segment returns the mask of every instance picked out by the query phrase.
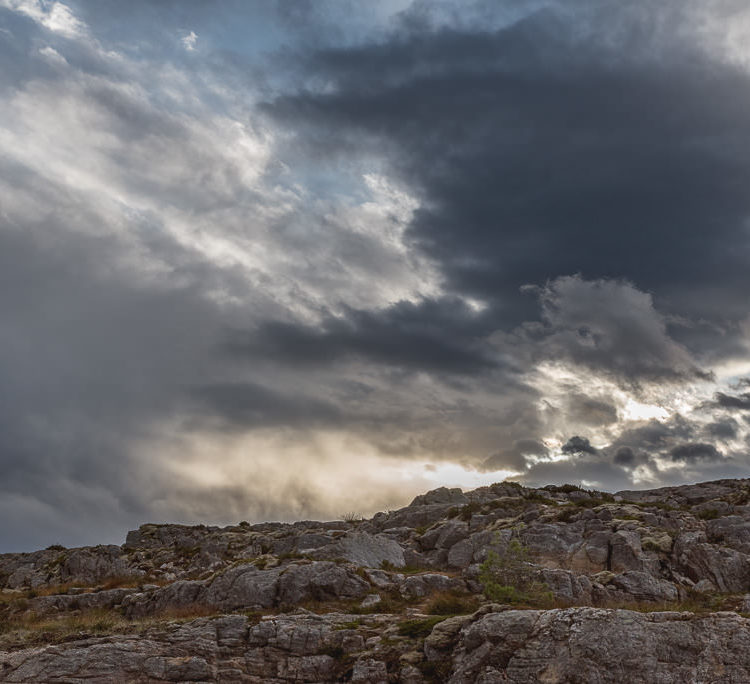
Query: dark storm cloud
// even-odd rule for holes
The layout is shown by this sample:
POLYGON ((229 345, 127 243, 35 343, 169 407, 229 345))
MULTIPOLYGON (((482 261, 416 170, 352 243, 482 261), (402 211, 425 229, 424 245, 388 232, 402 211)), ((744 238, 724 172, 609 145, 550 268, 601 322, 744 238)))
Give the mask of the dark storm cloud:
POLYGON ((579 436, 573 436, 563 445, 561 450, 565 454, 573 454, 584 453, 594 455, 598 453, 598 450, 592 446, 587 438, 583 438, 579 436))
POLYGON ((229 340, 228 349, 240 354, 265 356, 292 365, 313 365, 329 363, 353 357, 414 370, 425 370, 437 373, 473 375, 492 372, 501 365, 485 341, 493 326, 483 316, 475 315, 462 300, 424 300, 418 303, 400 302, 380 311, 344 310, 343 315, 326 317, 317 327, 281 322, 266 322, 253 333, 238 332, 229 340))
MULTIPOLYGON (((368 154, 382 154, 424 200, 410 228, 410 239, 440 264, 449 285, 456 291, 490 301, 503 325, 534 317, 533 304, 515 294, 524 283, 542 283, 561 274, 580 273, 586 278, 623 277, 669 301, 674 312, 724 321, 744 316, 750 277, 745 227, 750 201, 744 189, 750 181, 750 159, 742 142, 750 135, 750 80, 744 72, 668 35, 650 33, 651 4, 637 2, 638 12, 612 5, 601 15, 581 4, 581 13, 540 12, 499 31, 466 30, 402 31, 390 41, 321 52, 309 57, 310 74, 327 84, 326 93, 299 92, 275 99, 266 111, 297 129, 298 140, 319 154, 357 144, 368 154), (576 33, 580 24, 591 30, 576 33)), ((685 24, 690 8, 669 4, 677 24, 685 24)))
MULTIPOLYGON (((72 543, 100 536, 107 538, 134 519, 142 518, 150 506, 140 493, 146 472, 134 467, 132 446, 149 435, 153 421, 170 414, 177 404, 184 376, 206 353, 217 321, 216 314, 193 287, 175 288, 156 283, 149 287, 130 280, 128 274, 111 267, 110 255, 119 248, 116 240, 66 235, 62 238, 41 237, 40 225, 26 232, 0 231, 0 339, 3 391, 0 395, 0 498, 14 505, 2 514, 7 526, 21 530, 22 548, 53 543, 56 534, 72 543), (178 342, 174 334, 190 340, 188 344, 178 342), (109 263, 109 273, 100 266, 109 263)), ((6 547, 14 540, 3 535, 1 542, 6 547)))
POLYGON ((545 445, 538 441, 533 439, 522 439, 515 441, 512 447, 504 450, 488 458, 482 465, 482 469, 488 471, 511 468, 523 470, 526 465, 526 456, 547 457, 549 454, 549 450, 545 445))
POLYGON ((278 515, 291 493, 304 517, 327 496, 310 488, 309 475, 372 459, 354 478, 363 489, 384 461, 408 468, 439 460, 485 470, 515 469, 530 482, 592 481, 627 488, 638 469, 654 479, 739 470, 742 458, 711 447, 709 438, 742 439, 745 426, 726 418, 727 409, 750 409, 750 394, 717 394, 706 429, 681 417, 620 429, 624 398, 606 393, 611 384, 640 399, 655 387, 710 380, 702 359, 740 351, 738 320, 747 313, 750 155, 750 82, 745 73, 681 40, 693 3, 571 3, 418 2, 394 17, 378 3, 299 2, 69 2, 81 23, 67 32, 49 23, 52 3, 38 3, 36 16, 0 9, 0 88, 0 379, 0 518, 5 525, 0 547, 117 540, 128 526, 156 518, 222 517, 245 507, 278 515), (230 485, 206 484, 207 469, 217 482, 230 472, 230 485), (241 455, 223 462, 227 444, 241 455))
POLYGON ((621 446, 614 452, 613 460, 615 464, 623 466, 631 466, 637 463, 638 457, 636 452, 631 447, 621 446))
POLYGON ((715 396, 715 404, 722 408, 731 409, 750 410, 750 393, 744 393, 740 395, 730 395, 719 391, 715 396))
POLYGON ((567 411, 571 420, 593 426, 608 425, 617 422, 617 408, 610 403, 606 401, 589 397, 581 394, 574 394, 568 399, 567 406, 567 411))
POLYGON ((715 461, 723 458, 723 454, 711 444, 705 443, 689 443, 680 445, 671 449, 670 454, 673 461, 681 461, 694 462, 698 460, 702 460, 715 461))
POLYGON ((323 425, 334 425, 340 422, 344 417, 340 409, 336 406, 316 398, 296 395, 285 395, 278 391, 252 383, 224 383, 222 384, 207 384, 192 390, 192 396, 199 404, 197 415, 215 417, 241 428, 292 426, 293 427, 323 425))
POLYGON ((619 434, 608 447, 608 451, 616 454, 622 446, 632 450, 644 450, 655 455, 665 451, 678 442, 684 442, 692 438, 696 429, 690 421, 678 415, 665 421, 650 420, 645 424, 623 430, 619 434))

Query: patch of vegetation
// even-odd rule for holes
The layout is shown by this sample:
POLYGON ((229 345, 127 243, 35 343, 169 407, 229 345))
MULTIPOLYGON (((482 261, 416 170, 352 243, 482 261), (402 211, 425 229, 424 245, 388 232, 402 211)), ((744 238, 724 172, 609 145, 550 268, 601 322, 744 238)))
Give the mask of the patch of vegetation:
POLYGON ((557 505, 555 501, 547 497, 536 491, 529 491, 524 494, 524 499, 527 501, 538 502, 547 505, 557 505))
POLYGON ((0 642, 0 650, 27 647, 33 645, 58 644, 68 641, 119 633, 140 634, 165 622, 188 622, 199 617, 214 616, 217 612, 205 606, 197 604, 167 611, 154 617, 131 620, 126 618, 116 610, 99 608, 59 616, 51 615, 37 615, 32 613, 0 614, 0 632, 3 636, 0 642))
POLYGON ((550 492, 568 494, 575 491, 585 491, 583 488, 577 485, 569 484, 565 484, 561 485, 547 485, 542 488, 550 492))
POLYGON ((515 488, 513 489, 522 490, 523 486, 519 483, 514 481, 506 480, 501 483, 503 484, 515 488))
POLYGON ((346 652, 342 646, 336 646, 330 645, 321 648, 318 652, 318 655, 327 655, 337 661, 343 660, 347 656, 346 652))
POLYGON ((511 539, 503 553, 499 554, 493 549, 489 550, 487 558, 480 566, 479 579, 486 597, 490 600, 502 603, 534 605, 541 606, 551 603, 554 598, 547 585, 537 580, 531 563, 529 550, 517 539, 511 539))
POLYGON ((458 517, 463 521, 469 522, 474 514, 481 512, 483 508, 481 502, 474 501, 464 505, 461 509, 458 517))
POLYGON ((702 510, 698 513, 697 517, 703 520, 713 520, 719 518, 720 514, 718 510, 714 508, 706 509, 702 510))
POLYGON ((351 511, 340 514, 341 520, 348 523, 356 523, 361 522, 365 520, 364 516, 356 512, 351 511))
POLYGON ((378 614, 398 614, 403 612, 406 607, 416 602, 418 599, 407 599, 400 595, 397 591, 381 592, 381 600, 375 604, 363 607, 359 603, 352 605, 348 612, 359 615, 378 614))
POLYGON ((559 522, 563 522, 567 523, 572 521, 574 517, 577 517, 580 511, 575 505, 569 503, 560 508, 556 513, 556 517, 559 522))
POLYGON ((655 540, 650 538, 642 539, 642 548, 645 550, 657 552, 661 553, 665 553, 667 551, 655 540))
POLYGON ((423 638, 429 635, 436 624, 445 620, 449 616, 433 616, 426 618, 409 620, 402 622, 398 625, 398 631, 399 635, 411 638, 423 638))
POLYGON ((425 606, 424 612, 430 615, 461 615, 473 613, 479 608, 480 602, 479 598, 470 594, 446 591, 435 594, 429 600, 425 606))
POLYGON ((51 551, 65 551, 66 549, 67 548, 62 545, 58 544, 54 544, 49 546, 44 550, 51 551))
POLYGON ((603 607, 622 609, 648 613, 668 611, 681 612, 689 612, 701 615, 722 611, 734 611, 745 596, 740 594, 728 594, 709 592, 697 592, 693 590, 688 590, 685 600, 670 602, 609 602, 603 607))
POLYGON ((184 560, 190 560, 200 553, 202 547, 198 546, 184 546, 180 547, 175 547, 175 555, 184 560))
POLYGON ((335 630, 357 630, 362 625, 360 618, 352 621, 341 623, 334 627, 335 630))
POLYGON ((135 575, 116 575, 105 578, 97 587, 102 590, 106 590, 118 588, 130 588, 142 586, 145 583, 149 583, 144 577, 135 575))
POLYGON ((381 563, 380 568, 386 571, 400 573, 406 575, 412 575, 421 573, 428 569, 424 567, 415 565, 406 565, 402 567, 399 567, 384 559, 381 563))
POLYGON ((437 684, 441 684, 449 680, 452 670, 452 664, 449 659, 436 661, 422 661, 417 666, 421 672, 426 682, 437 684))
POLYGON ((684 506, 674 506, 674 505, 659 501, 655 502, 647 502, 628 500, 623 500, 621 503, 635 506, 644 509, 655 508, 664 511, 675 511, 688 510, 688 507, 684 506))

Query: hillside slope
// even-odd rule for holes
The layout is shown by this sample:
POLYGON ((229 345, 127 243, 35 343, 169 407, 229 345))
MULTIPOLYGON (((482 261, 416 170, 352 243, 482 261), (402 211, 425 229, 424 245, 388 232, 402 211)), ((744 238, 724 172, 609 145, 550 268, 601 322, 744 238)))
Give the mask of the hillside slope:
POLYGON ((466 492, 441 488, 417 497, 409 506, 364 520, 247 524, 227 527, 146 525, 128 534, 125 544, 0 555, 0 682, 161 682, 165 681, 310 682, 747 682, 750 677, 750 535, 750 480, 725 480, 694 485, 610 494, 569 486, 528 489, 509 482, 466 492))

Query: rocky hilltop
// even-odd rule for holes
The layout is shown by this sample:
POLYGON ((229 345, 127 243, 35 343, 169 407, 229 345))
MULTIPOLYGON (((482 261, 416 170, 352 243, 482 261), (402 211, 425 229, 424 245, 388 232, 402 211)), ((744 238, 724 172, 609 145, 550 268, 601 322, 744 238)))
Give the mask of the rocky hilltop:
POLYGON ((694 485, 608 494, 567 485, 530 489, 508 482, 468 491, 441 488, 417 497, 409 506, 364 520, 352 515, 341 521, 247 524, 225 527, 146 524, 128 534, 125 544, 68 549, 56 546, 36 552, 0 555, 0 682, 98 682, 452 682, 619 682, 750 682, 750 480, 723 480, 694 485))

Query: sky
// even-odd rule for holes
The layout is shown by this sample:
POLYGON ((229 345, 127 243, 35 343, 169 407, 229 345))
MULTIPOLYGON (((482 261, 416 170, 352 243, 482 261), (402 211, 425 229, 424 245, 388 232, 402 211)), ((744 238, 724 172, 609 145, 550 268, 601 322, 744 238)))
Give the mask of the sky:
POLYGON ((121 543, 126 531, 146 522, 220 523, 332 518, 405 506, 415 495, 439 486, 476 487, 508 478, 532 486, 568 482, 611 491, 747 476, 750 456, 750 12, 744 0, 430 0, 217 0, 0 0, 0 521, 0 553, 63 544, 121 543))

